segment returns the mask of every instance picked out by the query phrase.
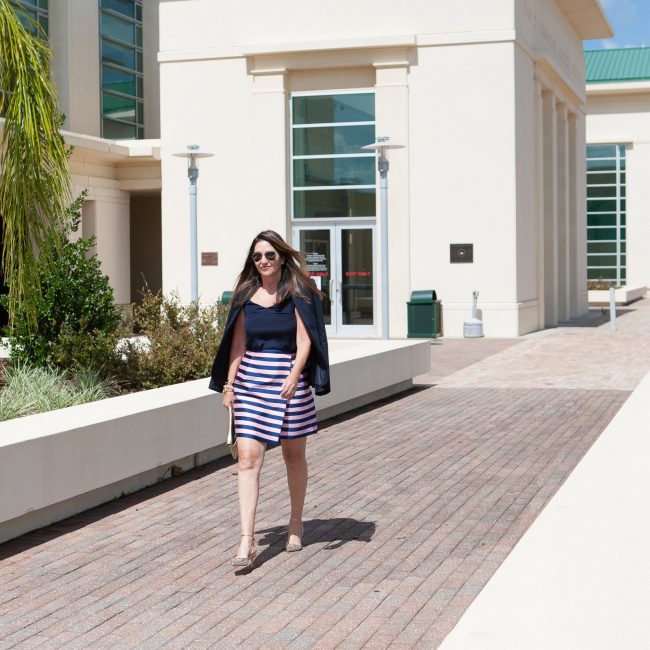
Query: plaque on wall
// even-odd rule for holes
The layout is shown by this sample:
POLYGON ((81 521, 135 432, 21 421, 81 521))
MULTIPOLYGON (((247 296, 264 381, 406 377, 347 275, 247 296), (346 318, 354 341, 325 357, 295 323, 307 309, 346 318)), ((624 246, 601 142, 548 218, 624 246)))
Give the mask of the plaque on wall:
POLYGON ((450 263, 473 263, 473 244, 450 244, 450 263))
POLYGON ((201 266, 218 266, 218 252, 201 252, 201 266))

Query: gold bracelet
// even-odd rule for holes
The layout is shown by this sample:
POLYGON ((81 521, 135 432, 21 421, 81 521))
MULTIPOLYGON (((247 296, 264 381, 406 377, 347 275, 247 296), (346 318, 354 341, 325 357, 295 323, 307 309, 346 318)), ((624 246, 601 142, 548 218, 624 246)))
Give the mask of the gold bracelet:
POLYGON ((233 392, 234 394, 234 388, 231 386, 224 386, 223 391, 224 393, 229 392, 233 392))

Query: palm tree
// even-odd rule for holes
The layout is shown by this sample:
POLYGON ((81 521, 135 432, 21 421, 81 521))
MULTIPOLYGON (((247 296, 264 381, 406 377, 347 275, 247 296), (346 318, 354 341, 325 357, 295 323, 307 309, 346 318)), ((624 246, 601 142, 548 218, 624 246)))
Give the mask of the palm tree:
POLYGON ((11 324, 18 305, 26 312, 31 326, 35 325, 35 306, 40 290, 36 261, 39 254, 47 254, 49 234, 64 213, 70 194, 70 178, 64 141, 59 131, 62 121, 55 89, 51 80, 49 63, 51 51, 44 39, 34 35, 23 24, 8 0, 0 0, 0 116, 4 116, 4 128, 0 122, 0 213, 2 224, 2 265, 5 281, 9 286, 9 316, 11 324))

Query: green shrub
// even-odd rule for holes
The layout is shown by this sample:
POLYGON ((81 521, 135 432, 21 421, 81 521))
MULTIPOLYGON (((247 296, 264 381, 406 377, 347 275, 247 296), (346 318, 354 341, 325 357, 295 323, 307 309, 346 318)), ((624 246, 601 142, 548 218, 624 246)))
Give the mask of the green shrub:
POLYGON ((6 384, 0 395, 0 421, 53 410, 106 398, 115 393, 115 386, 108 381, 101 379, 98 373, 90 371, 80 372, 73 378, 65 371, 54 368, 35 367, 22 362, 13 362, 5 370, 4 380, 6 384))
POLYGON ((134 389, 149 389, 206 377, 210 374, 211 365, 222 336, 228 309, 220 302, 207 306, 201 306, 196 301, 184 306, 176 293, 166 297, 159 293, 155 294, 145 291, 141 304, 133 306, 133 328, 142 336, 122 341, 119 350, 124 361, 119 379, 134 389))
POLYGON ((39 258, 38 269, 42 292, 37 305, 36 330, 30 330, 26 311, 20 308, 14 315, 14 327, 9 333, 12 359, 41 367, 54 366, 75 371, 86 370, 102 371, 105 375, 110 374, 117 358, 115 347, 122 332, 120 311, 114 304, 114 295, 107 276, 103 274, 96 254, 91 254, 96 238, 70 240, 71 234, 77 231, 81 217, 81 207, 86 195, 85 191, 69 208, 63 223, 47 245, 58 250, 49 263, 44 261, 45 255, 39 258))

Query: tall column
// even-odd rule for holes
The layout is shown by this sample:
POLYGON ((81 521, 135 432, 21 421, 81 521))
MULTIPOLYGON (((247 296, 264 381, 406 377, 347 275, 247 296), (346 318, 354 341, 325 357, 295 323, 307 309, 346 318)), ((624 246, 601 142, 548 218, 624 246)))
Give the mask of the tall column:
MULTIPOLYGON (((577 147, 577 126, 575 113, 568 113, 568 148, 569 152, 568 169, 568 195, 569 199, 568 210, 568 268, 569 290, 569 317, 574 318, 580 315, 578 296, 578 267, 579 261, 577 248, 578 244, 577 213, 578 198, 577 193, 578 178, 577 169, 577 158, 579 154, 577 147)), ((582 155, 583 159, 585 155, 583 151, 582 155)))
POLYGON ((558 171, 557 164, 557 122, 556 101, 552 91, 544 90, 542 94, 543 114, 543 153, 544 159, 543 180, 544 232, 544 323, 545 327, 555 327, 558 322, 558 256, 557 241, 558 237, 557 204, 558 187, 557 182, 558 171))
POLYGON ((586 313, 588 309, 587 270, 587 243, 586 190, 586 126, 585 113, 578 111, 575 118, 576 157, 575 162, 576 188, 575 194, 576 198, 576 245, 575 249, 576 263, 577 310, 578 315, 586 313))
POLYGON ((253 168, 256 188, 254 194, 252 219, 246 221, 253 235, 261 230, 271 228, 290 239, 289 227, 290 211, 287 202, 288 185, 287 180, 287 171, 290 158, 288 150, 287 123, 287 102, 285 85, 286 69, 257 69, 252 71, 253 79, 253 117, 250 160, 253 168))
POLYGON ((558 187, 557 204, 558 236, 557 240, 558 254, 558 321, 568 320, 570 312, 569 265, 569 153, 568 113, 566 104, 558 102, 556 107, 557 113, 557 160, 558 170, 557 183, 558 187))
MULTIPOLYGON (((376 136, 389 136, 393 143, 405 145, 404 149, 389 150, 388 155, 390 167, 388 175, 388 222, 390 335, 394 338, 406 338, 407 330, 406 303, 409 299, 410 285, 410 226, 408 181, 409 177, 408 163, 410 155, 409 148, 409 112, 408 61, 399 61, 375 64, 376 74, 375 95, 376 117, 376 136)), ((377 245, 375 283, 379 280, 381 240, 385 235, 377 226, 377 245)), ((380 300, 381 287, 376 286, 376 294, 380 300)), ((378 305, 377 314, 381 314, 381 305, 378 305)))
POLYGON ((536 117, 535 121, 536 127, 535 139, 536 157, 536 201, 535 205, 536 221, 535 225, 536 239, 536 295, 538 306, 538 328, 543 329, 545 325, 545 288, 544 249, 544 108, 541 83, 536 80, 535 89, 535 107, 536 117))
MULTIPOLYGON (((92 194, 94 201, 94 212, 89 213, 90 218, 88 222, 89 229, 94 228, 97 240, 96 249, 97 255, 101 263, 102 272, 107 275, 114 292, 114 299, 117 304, 126 304, 131 301, 130 248, 130 202, 128 193, 96 189, 92 194)), ((86 236, 86 229, 84 224, 82 233, 86 236)))

